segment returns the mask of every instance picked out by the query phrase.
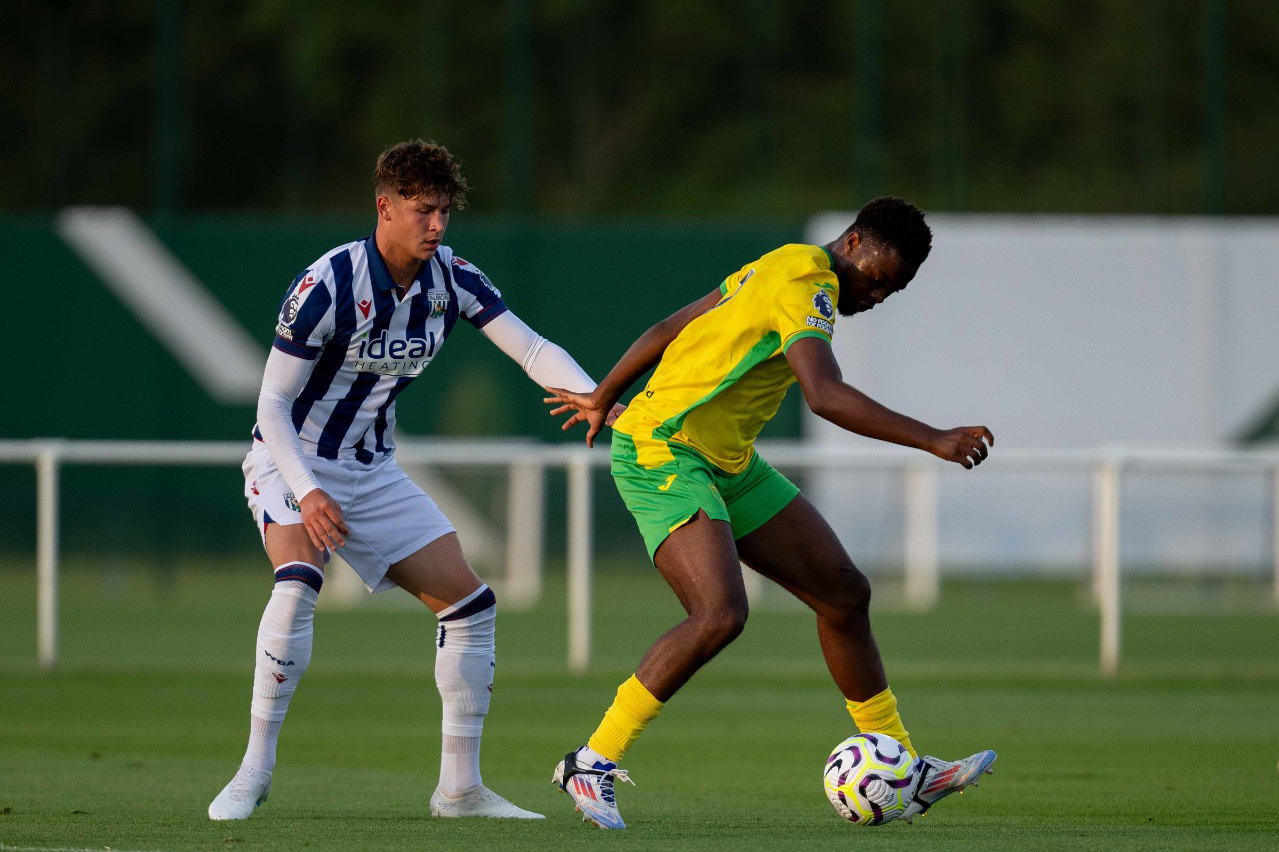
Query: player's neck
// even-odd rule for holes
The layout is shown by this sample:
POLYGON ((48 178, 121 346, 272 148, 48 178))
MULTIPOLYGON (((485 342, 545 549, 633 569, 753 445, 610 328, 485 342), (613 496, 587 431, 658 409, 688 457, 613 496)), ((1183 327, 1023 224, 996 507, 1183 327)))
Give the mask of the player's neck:
POLYGON ((831 257, 832 268, 842 288, 845 284, 849 269, 852 265, 852 260, 846 255, 846 248, 840 239, 822 246, 831 257))
POLYGON ((395 245, 380 232, 375 235, 377 248, 393 281, 402 292, 406 292, 416 279, 424 262, 407 251, 397 251, 395 245))

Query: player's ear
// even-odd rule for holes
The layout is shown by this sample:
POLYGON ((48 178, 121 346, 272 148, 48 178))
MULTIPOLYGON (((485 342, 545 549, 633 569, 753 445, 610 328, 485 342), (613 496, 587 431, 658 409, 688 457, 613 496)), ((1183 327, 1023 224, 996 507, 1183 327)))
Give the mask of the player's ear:
POLYGON ((389 221, 391 204, 389 197, 382 195, 377 195, 375 204, 379 214, 379 218, 385 221, 389 221))

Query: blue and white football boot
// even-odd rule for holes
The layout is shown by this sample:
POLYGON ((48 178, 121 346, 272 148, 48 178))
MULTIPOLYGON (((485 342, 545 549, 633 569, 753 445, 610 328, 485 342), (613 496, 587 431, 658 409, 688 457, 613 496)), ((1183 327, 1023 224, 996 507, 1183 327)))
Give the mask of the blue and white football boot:
POLYGON ((993 765, 997 756, 993 750, 986 750, 957 761, 947 761, 930 756, 924 756, 918 759, 916 769, 918 777, 910 798, 910 803, 899 818, 909 822, 916 816, 924 814, 933 804, 952 793, 961 792, 968 786, 977 787, 982 774, 993 774, 993 765))
POLYGON ((583 821, 592 823, 602 829, 622 829, 626 827, 617 806, 614 785, 615 780, 624 781, 635 785, 625 770, 618 769, 616 764, 610 761, 587 764, 579 755, 581 748, 568 754, 554 769, 552 781, 572 798, 578 811, 583 814, 583 821))

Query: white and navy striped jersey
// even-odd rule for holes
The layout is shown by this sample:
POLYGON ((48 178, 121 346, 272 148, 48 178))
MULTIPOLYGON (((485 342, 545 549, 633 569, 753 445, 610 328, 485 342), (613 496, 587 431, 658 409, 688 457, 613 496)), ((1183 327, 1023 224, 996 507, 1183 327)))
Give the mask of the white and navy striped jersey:
MULTIPOLYGON (((372 237, 332 249, 293 281, 283 301, 273 346, 286 353, 316 362, 304 387, 292 406, 292 420, 305 454, 331 459, 353 459, 367 464, 394 451, 395 399, 437 354, 460 316, 479 329, 508 310, 499 292, 478 268, 453 254, 450 248, 441 244, 432 260, 424 262, 417 278, 402 300, 372 237)), ((256 426, 253 434, 261 441, 262 435, 256 426)))

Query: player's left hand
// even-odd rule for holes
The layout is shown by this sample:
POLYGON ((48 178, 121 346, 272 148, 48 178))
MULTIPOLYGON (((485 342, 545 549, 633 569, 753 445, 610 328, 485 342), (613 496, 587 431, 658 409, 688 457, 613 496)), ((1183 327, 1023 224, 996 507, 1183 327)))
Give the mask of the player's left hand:
POLYGON ((967 469, 971 469, 987 458, 990 448, 994 445, 994 436, 986 426, 957 427, 956 428, 940 432, 929 448, 932 453, 945 460, 960 464, 967 469))
POLYGON ((605 425, 610 425, 620 413, 621 406, 615 405, 605 406, 604 402, 596 398, 595 393, 587 394, 578 393, 559 388, 545 387, 551 396, 544 398, 544 402, 551 404, 560 403, 557 407, 548 412, 553 416, 569 412, 574 412, 564 423, 561 428, 567 430, 581 421, 588 424, 586 439, 587 447, 593 447, 593 439, 605 425))

